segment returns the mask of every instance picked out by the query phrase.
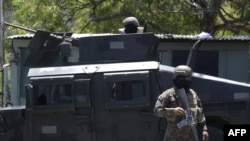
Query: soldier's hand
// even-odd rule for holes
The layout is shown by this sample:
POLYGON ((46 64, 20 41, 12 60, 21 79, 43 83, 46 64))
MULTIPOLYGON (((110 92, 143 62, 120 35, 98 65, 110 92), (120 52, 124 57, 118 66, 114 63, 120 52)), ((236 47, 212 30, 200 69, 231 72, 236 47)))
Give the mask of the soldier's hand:
POLYGON ((204 130, 202 134, 203 138, 202 137, 203 141, 208 141, 208 136, 209 138, 208 131, 204 130))
POLYGON ((184 109, 180 107, 177 107, 173 109, 174 114, 180 116, 186 115, 185 114, 185 110, 184 109))

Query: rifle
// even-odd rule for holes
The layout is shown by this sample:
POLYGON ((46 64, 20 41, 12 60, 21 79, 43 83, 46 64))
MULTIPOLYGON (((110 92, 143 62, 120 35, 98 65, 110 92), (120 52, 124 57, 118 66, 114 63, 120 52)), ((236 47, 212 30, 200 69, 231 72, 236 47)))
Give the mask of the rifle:
POLYGON ((176 92, 177 96, 179 97, 180 101, 183 105, 183 107, 185 110, 186 111, 185 116, 186 118, 183 120, 177 123, 177 127, 180 128, 181 128, 186 125, 189 125, 194 139, 195 141, 199 141, 197 130, 195 122, 195 119, 193 115, 193 111, 190 110, 189 103, 184 88, 180 89, 177 89, 176 92))

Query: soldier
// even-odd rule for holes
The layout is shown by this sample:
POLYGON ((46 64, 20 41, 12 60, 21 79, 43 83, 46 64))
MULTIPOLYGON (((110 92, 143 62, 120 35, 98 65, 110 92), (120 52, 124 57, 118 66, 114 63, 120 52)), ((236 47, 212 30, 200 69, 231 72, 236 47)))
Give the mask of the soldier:
POLYGON ((128 17, 124 19, 122 23, 123 23, 124 28, 122 28, 118 29, 120 33, 124 34, 129 33, 142 33, 143 31, 143 27, 138 26, 140 25, 138 19, 134 17, 128 17))
POLYGON ((179 89, 184 88, 185 90, 189 105, 194 117, 195 125, 200 124, 202 128, 202 134, 203 140, 208 141, 208 132, 206 124, 206 120, 203 111, 202 105, 199 98, 194 90, 190 88, 192 80, 191 78, 192 74, 192 69, 189 67, 185 65, 180 65, 175 68, 173 76, 173 81, 174 87, 170 88, 165 91, 160 95, 159 95, 155 105, 154 112, 157 117, 165 117, 168 123, 167 126, 164 138, 164 141, 193 141, 195 137, 192 134, 190 127, 190 125, 186 125, 180 128, 178 128, 177 123, 178 123, 183 119, 185 118, 185 114, 186 110, 185 111, 181 104, 180 100, 176 94, 176 90, 179 89))

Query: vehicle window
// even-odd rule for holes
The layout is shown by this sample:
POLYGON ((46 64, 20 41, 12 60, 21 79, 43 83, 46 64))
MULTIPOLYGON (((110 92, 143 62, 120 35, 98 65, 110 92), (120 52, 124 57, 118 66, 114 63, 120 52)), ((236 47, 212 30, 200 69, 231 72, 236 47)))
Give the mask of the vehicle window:
POLYGON ((145 96, 145 91, 143 83, 143 81, 139 80, 131 80, 133 81, 128 81, 112 82, 108 82, 108 89, 110 89, 109 100, 117 101, 121 101, 136 100, 143 99, 145 96))
POLYGON ((106 104, 107 108, 114 108, 135 107, 143 107, 149 105, 149 95, 150 91, 149 84, 149 72, 135 72, 131 73, 125 72, 124 73, 120 73, 114 74, 116 73, 108 74, 104 74, 105 83, 106 99, 106 104))
POLYGON ((34 99, 35 97, 35 105, 57 105, 72 104, 72 88, 71 84, 39 84, 41 85, 35 85, 34 87, 35 93, 34 99))

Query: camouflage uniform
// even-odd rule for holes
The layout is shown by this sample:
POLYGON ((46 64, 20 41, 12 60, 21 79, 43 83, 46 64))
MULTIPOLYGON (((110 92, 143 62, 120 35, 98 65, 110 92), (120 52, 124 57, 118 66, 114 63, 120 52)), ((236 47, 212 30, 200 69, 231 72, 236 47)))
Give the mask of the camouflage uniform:
MULTIPOLYGON (((173 108, 178 107, 182 107, 180 101, 179 103, 178 97, 175 93, 175 89, 174 87, 165 91, 160 95, 159 96, 156 102, 154 110, 155 115, 159 117, 165 117, 167 121, 168 122, 167 127, 165 134, 165 138, 163 138, 167 141, 193 141, 193 139, 191 131, 189 126, 187 125, 179 129, 176 124, 185 118, 185 116, 176 116, 173 112, 173 108)), ((190 89, 186 91, 187 97, 189 104, 191 110, 193 111, 196 123, 193 124, 195 124, 199 123, 203 126, 203 130, 207 130, 205 119, 205 118, 200 100, 194 90, 190 89)))

